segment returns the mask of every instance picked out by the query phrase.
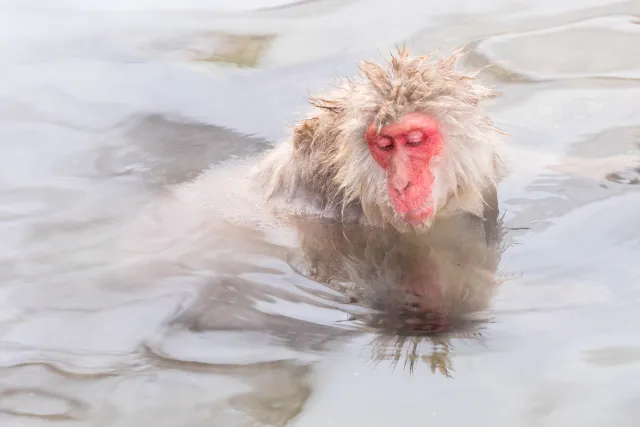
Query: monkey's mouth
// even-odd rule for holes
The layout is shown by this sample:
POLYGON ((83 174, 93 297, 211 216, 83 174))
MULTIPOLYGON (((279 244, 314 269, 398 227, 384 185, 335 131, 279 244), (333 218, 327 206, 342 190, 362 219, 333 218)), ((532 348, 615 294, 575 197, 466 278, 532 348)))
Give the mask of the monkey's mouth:
POLYGON ((421 206, 417 208, 411 209, 396 209, 396 211, 403 220, 407 223, 413 225, 419 225, 424 223, 432 218, 434 212, 433 203, 427 202, 421 206))
POLYGON ((412 225, 419 225, 426 222, 434 216, 434 204, 431 197, 420 197, 419 199, 414 196, 412 200, 406 197, 399 197, 394 195, 390 197, 391 204, 396 214, 405 222, 412 225))
POLYGON ((420 210, 410 211, 403 214, 402 217, 408 224, 416 225, 424 223, 426 220, 432 218, 433 210, 431 206, 428 206, 420 210))

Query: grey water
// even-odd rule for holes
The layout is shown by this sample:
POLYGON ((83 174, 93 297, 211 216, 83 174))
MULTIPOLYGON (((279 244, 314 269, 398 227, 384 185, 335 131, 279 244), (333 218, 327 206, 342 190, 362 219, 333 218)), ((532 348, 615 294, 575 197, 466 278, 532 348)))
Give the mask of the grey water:
POLYGON ((375 0, 161 0, 0 0, 0 369, 0 425, 5 426, 386 426, 390 425, 573 426, 637 426, 640 419, 640 4, 636 1, 578 0, 379 1, 375 0), (499 212, 491 230, 463 221, 445 225, 427 241, 375 231, 369 233, 328 221, 303 223, 296 230, 244 230, 241 240, 220 236, 206 263, 159 281, 124 276, 116 248, 123 231, 166 187, 191 180, 206 168, 256 153, 287 135, 287 127, 305 111, 307 93, 330 87, 336 75, 352 75, 360 59, 377 58, 403 44, 419 55, 465 46, 469 66, 484 67, 480 76, 502 92, 490 105, 491 118, 506 132, 513 151, 513 171, 498 190, 499 212))

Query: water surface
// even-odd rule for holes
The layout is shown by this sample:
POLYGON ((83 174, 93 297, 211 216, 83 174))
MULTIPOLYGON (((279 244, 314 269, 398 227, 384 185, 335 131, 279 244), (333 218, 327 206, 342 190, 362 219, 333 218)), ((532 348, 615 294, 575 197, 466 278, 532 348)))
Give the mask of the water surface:
POLYGON ((640 4, 634 1, 583 0, 526 2, 505 0, 384 2, 369 0, 134 1, 3 0, 0 7, 0 234, 0 423, 6 427, 69 425, 104 426, 319 426, 456 425, 519 426, 635 426, 640 418, 640 226, 640 51, 640 4), (443 234, 423 243, 385 233, 370 235, 329 222, 298 224, 298 229, 243 230, 240 238, 217 236, 216 249, 176 275, 158 267, 153 281, 125 274, 116 248, 123 229, 168 186, 190 180, 209 165, 249 155, 286 136, 286 127, 304 110, 306 92, 329 87, 335 75, 352 75, 360 58, 376 57, 405 42, 416 54, 467 45, 470 65, 486 67, 482 76, 503 92, 491 105, 491 118, 511 135, 515 168, 498 193, 501 220, 492 231, 465 222, 442 226, 443 234))

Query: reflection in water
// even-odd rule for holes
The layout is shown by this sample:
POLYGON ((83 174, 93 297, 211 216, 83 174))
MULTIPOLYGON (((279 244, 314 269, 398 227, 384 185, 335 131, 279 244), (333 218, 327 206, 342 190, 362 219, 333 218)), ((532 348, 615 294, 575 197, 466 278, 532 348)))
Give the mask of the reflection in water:
POLYGON ((357 303, 375 309, 377 314, 355 315, 357 319, 365 324, 394 333, 407 334, 434 333, 459 328, 469 322, 468 315, 486 308, 493 291, 494 276, 499 259, 498 251, 488 245, 495 244, 490 235, 485 238, 485 228, 475 218, 455 217, 439 223, 437 228, 427 235, 402 234, 391 230, 367 229, 352 225, 338 225, 332 220, 305 220, 304 231, 300 230, 302 250, 306 259, 309 277, 349 293, 357 303))
MULTIPOLYGON (((488 321, 487 312, 497 284, 495 276, 501 252, 501 233, 496 210, 488 209, 486 221, 470 216, 457 216, 444 220, 427 235, 402 234, 394 230, 373 229, 329 219, 297 217, 293 219, 301 247, 289 250, 289 261, 299 273, 331 288, 349 298, 332 296, 320 290, 320 301, 281 286, 274 287, 269 275, 278 274, 284 282, 288 279, 274 269, 243 265, 245 276, 250 270, 255 277, 260 277, 260 283, 228 273, 239 272, 233 263, 215 262, 216 274, 227 273, 205 286, 193 304, 172 323, 174 329, 186 328, 194 333, 210 331, 265 331, 279 343, 297 351, 313 352, 326 351, 335 339, 371 331, 377 335, 372 351, 373 359, 396 358, 404 346, 413 346, 408 358, 415 360, 420 342, 434 343, 433 354, 421 357, 432 366, 448 365, 447 356, 451 340, 479 338, 484 324, 488 321), (348 322, 320 324, 292 316, 284 316, 260 309, 259 301, 272 299, 309 304, 307 310, 321 307, 339 309, 348 314, 348 322)), ((253 335, 252 342, 261 341, 258 335, 253 335)), ((172 340, 165 336, 164 345, 172 340)), ((273 247, 267 247, 268 252, 273 253, 273 247)))
POLYGON ((451 339, 479 338, 482 327, 488 320, 487 311, 496 286, 496 272, 502 251, 501 243, 502 231, 494 198, 485 211, 485 220, 468 215, 458 215, 441 221, 427 235, 403 234, 393 230, 372 229, 350 224, 339 224, 336 220, 299 218, 296 223, 300 238, 299 270, 310 277, 350 296, 352 301, 368 310, 352 313, 350 320, 367 330, 377 332, 372 349, 374 360, 390 359, 396 364, 401 353, 407 349, 406 357, 412 371, 422 343, 432 343, 434 347, 431 355, 425 355, 421 358, 434 369, 437 365, 442 373, 449 375, 447 358, 451 339))

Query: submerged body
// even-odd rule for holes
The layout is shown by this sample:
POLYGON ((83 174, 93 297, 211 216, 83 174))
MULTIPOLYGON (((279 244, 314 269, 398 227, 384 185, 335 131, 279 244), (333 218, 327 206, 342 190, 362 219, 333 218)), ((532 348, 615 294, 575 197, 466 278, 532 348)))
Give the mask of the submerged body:
MULTIPOLYGON (((219 168, 184 186, 178 187, 170 197, 153 206, 139 218, 125 244, 131 269, 126 269, 126 283, 137 286, 155 286, 162 281, 203 284, 200 295, 188 310, 190 320, 207 329, 232 328, 259 330, 270 327, 280 328, 278 319, 254 309, 252 300, 274 297, 295 302, 301 296, 282 294, 280 287, 270 288, 246 280, 253 273, 265 274, 272 267, 271 273, 280 276, 278 262, 283 262, 299 274, 348 296, 358 309, 350 312, 356 321, 369 327, 403 333, 453 332, 473 328, 473 316, 488 309, 496 286, 495 276, 501 252, 501 235, 495 194, 489 195, 482 217, 463 212, 437 219, 429 233, 406 233, 391 227, 383 228, 371 227, 357 222, 300 213, 283 209, 273 213, 258 210, 262 199, 258 196, 252 199, 235 197, 236 192, 221 184, 212 189, 210 178, 240 174, 246 170, 246 162, 219 168), (231 310, 227 296, 231 289, 242 289, 243 297, 235 294, 231 310), (265 270, 265 263, 276 263, 265 270)), ((286 276, 273 279, 290 281, 286 276)))

